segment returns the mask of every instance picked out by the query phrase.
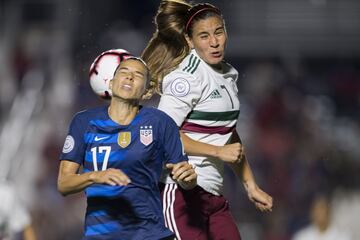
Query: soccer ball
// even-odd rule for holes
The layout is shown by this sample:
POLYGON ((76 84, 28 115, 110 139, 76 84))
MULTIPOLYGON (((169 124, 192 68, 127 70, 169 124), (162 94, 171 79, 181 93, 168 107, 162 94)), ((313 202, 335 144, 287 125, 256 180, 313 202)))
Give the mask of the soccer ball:
POLYGON ((109 82, 113 77, 116 69, 122 60, 126 59, 133 56, 129 52, 123 49, 112 49, 102 53, 98 56, 96 58, 93 62, 90 67, 89 75, 90 81, 90 85, 93 91, 99 96, 103 99, 111 99, 112 92, 109 88, 109 82))

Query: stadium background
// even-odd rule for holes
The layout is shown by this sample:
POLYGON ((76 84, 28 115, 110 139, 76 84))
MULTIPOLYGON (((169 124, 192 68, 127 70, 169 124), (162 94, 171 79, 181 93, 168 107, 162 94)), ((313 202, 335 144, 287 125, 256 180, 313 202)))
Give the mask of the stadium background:
MULTIPOLYGON (((272 214, 260 214, 247 199, 243 188, 228 169, 226 172, 226 195, 229 199, 244 240, 289 240, 294 232, 308 223, 308 211, 311 197, 317 192, 331 192, 333 197, 335 223, 353 234, 354 239, 360 239, 360 196, 359 192, 360 142, 360 2, 356 0, 229 0, 225 1, 210 1, 223 11, 229 35, 226 59, 239 70, 240 76, 238 84, 241 107, 238 129, 246 147, 248 156, 259 184, 274 197, 275 205, 272 214)), ((112 48, 124 48, 136 55, 140 54, 154 30, 152 20, 160 0, 149 1, 143 0, 106 0, 102 1, 88 0, 63 1, 57 0, 0 0, 0 177, 14 183, 19 196, 30 211, 35 229, 40 239, 80 239, 85 203, 83 193, 63 198, 56 190, 58 158, 71 116, 77 111, 104 103, 92 93, 88 83, 88 71, 91 61, 102 51, 112 48)), ((156 98, 146 104, 157 105, 156 98)))

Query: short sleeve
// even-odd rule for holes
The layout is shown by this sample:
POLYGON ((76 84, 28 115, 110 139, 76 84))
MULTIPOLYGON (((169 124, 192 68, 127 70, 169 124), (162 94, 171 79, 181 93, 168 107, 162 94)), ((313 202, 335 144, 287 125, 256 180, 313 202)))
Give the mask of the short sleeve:
POLYGON ((180 70, 175 70, 166 76, 163 81, 162 88, 163 93, 160 99, 158 108, 166 113, 176 122, 177 126, 181 126, 185 118, 188 114, 194 107, 197 103, 201 97, 201 82, 194 75, 184 72, 180 70))
POLYGON ((60 157, 60 160, 67 160, 75 162, 82 165, 85 154, 86 149, 84 139, 85 130, 84 130, 86 125, 81 121, 81 117, 78 113, 77 115, 75 115, 71 122, 68 133, 65 140, 60 157))
POLYGON ((177 163, 183 161, 187 161, 188 159, 185 153, 183 144, 182 143, 180 136, 178 127, 172 119, 164 114, 164 116, 166 116, 164 120, 163 129, 161 141, 164 150, 165 156, 165 162, 168 163, 177 163))

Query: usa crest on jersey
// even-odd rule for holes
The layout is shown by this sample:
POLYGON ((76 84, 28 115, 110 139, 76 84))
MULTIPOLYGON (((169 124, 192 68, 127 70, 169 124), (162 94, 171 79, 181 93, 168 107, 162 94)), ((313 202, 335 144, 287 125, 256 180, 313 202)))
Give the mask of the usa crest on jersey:
POLYGON ((140 129, 140 139, 141 143, 142 143, 146 146, 147 146, 152 143, 153 139, 153 137, 152 126, 141 126, 140 129))

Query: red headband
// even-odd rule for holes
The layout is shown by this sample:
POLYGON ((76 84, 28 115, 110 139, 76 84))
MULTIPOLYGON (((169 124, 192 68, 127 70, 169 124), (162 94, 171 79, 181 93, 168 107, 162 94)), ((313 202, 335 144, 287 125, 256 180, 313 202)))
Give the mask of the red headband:
POLYGON ((216 8, 210 7, 207 7, 200 9, 197 11, 188 19, 185 29, 186 33, 188 30, 188 28, 191 22, 195 16, 199 14, 199 13, 204 11, 206 10, 210 10, 219 14, 220 15, 221 13, 216 8))

